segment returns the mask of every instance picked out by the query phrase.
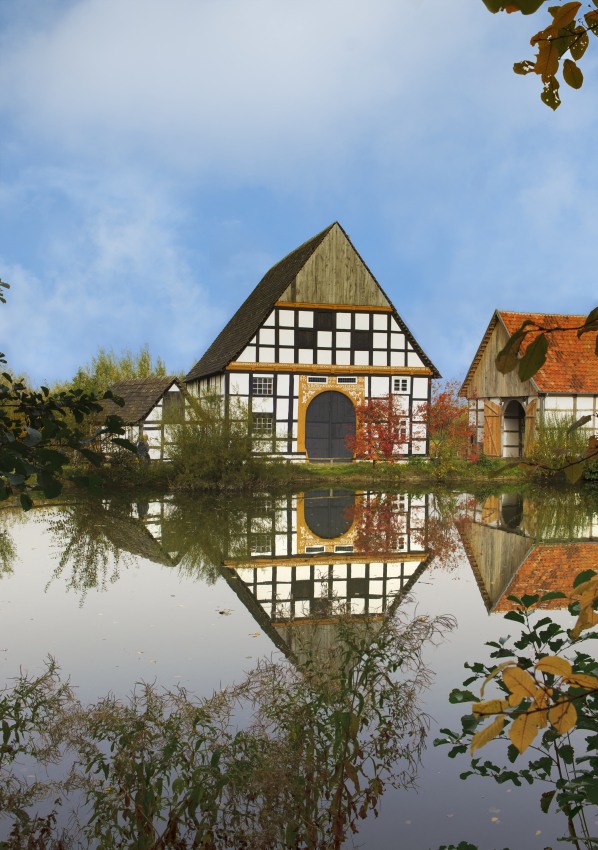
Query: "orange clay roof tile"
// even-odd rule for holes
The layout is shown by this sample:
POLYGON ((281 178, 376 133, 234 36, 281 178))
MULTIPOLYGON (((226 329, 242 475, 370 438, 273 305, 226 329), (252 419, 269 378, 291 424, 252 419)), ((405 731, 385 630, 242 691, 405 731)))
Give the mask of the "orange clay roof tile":
MULTIPOLYGON (((540 392, 555 393, 593 394, 598 393, 598 357, 595 350, 596 344, 596 332, 590 332, 578 337, 575 329, 583 325, 586 316, 530 313, 521 313, 496 311, 511 336, 526 319, 543 328, 561 328, 570 330, 556 330, 548 335, 549 345, 546 362, 533 378, 540 392)), ((535 331, 527 336, 521 349, 522 353, 540 331, 535 331)))
MULTIPOLYGON (((561 591, 567 594, 572 590, 575 577, 579 572, 588 569, 598 569, 598 543, 573 543, 555 545, 547 544, 539 544, 532 550, 495 606, 494 611, 498 613, 513 610, 518 607, 516 603, 508 600, 507 596, 514 595, 520 597, 525 594, 542 593, 553 591, 561 591)), ((568 602, 564 599, 547 600, 541 607, 555 609, 567 607, 568 602)))

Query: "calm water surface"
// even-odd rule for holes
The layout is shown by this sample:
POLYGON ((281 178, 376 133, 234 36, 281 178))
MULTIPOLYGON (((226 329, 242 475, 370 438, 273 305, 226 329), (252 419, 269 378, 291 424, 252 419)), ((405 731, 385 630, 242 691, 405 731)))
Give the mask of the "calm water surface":
MULTIPOLYGON (((458 774, 469 767, 467 758, 448 759, 446 749, 430 746, 440 727, 458 728, 463 709, 448 703, 448 693, 465 679, 464 662, 489 659, 483 642, 515 633, 516 624, 504 620, 509 594, 570 588, 576 572, 598 564, 598 505, 591 495, 547 493, 540 499, 505 493, 478 500, 462 494, 315 492, 252 498, 76 501, 39 507, 26 514, 6 509, 0 517, 0 678, 7 684, 22 671, 41 672, 46 656, 53 656, 84 706, 110 694, 125 700, 140 681, 170 690, 182 687, 201 698, 245 680, 261 659, 272 659, 303 675, 315 665, 329 669, 332 682, 338 669, 333 650, 349 625, 358 636, 370 631, 370 641, 385 622, 452 615, 457 626, 442 629, 422 647, 425 663, 434 676, 419 694, 412 721, 430 716, 428 745, 407 789, 386 787, 378 802, 378 812, 356 820, 357 832, 342 846, 436 850, 440 844, 467 840, 483 848, 547 848, 566 830, 559 817, 540 813, 538 787, 518 789, 474 777, 462 782, 458 774)), ((235 723, 248 723, 251 711, 240 705, 235 723)), ((498 743, 487 754, 499 760, 503 751, 498 743)), ((555 609, 552 614, 567 623, 569 614, 555 609)))

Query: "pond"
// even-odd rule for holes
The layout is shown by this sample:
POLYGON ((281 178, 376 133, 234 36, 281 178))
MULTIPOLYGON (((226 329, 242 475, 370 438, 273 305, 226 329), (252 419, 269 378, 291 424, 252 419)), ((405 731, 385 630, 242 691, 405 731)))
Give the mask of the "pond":
MULTIPOLYGON (((248 498, 204 496, 194 498, 71 500, 37 506, 27 514, 7 508, 0 514, 0 681, 9 689, 25 674, 38 711, 33 723, 38 751, 0 760, 8 804, 43 817, 35 826, 47 847, 364 847, 370 850, 429 850, 465 840, 481 848, 548 848, 567 832, 562 814, 540 812, 540 785, 497 784, 487 777, 458 778, 471 764, 467 754, 448 759, 448 748, 431 746, 442 728, 458 729, 467 707, 449 703, 448 694, 466 679, 465 662, 491 661, 485 642, 518 634, 518 625, 503 616, 515 607, 509 595, 571 589, 576 573, 598 565, 598 499, 589 492, 496 493, 482 497, 452 493, 327 490, 248 498), (159 809, 166 798, 179 821, 159 818, 159 809), (65 790, 64 777, 75 770, 65 790)), ((0 817, 0 840, 13 831, 12 847, 27 846, 13 816, 0 817)), ((568 626, 574 620, 557 598, 549 603, 551 617, 568 626)), ((506 747, 493 741, 487 756, 504 764, 506 747)), ((589 834, 598 835, 598 810, 591 809, 589 834)))

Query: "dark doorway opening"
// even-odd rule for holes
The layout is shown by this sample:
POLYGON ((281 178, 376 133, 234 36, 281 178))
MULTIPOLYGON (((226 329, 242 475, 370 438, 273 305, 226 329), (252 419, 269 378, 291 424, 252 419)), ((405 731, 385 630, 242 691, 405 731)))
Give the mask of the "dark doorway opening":
POLYGON ((511 400, 507 405, 504 412, 503 425, 503 457, 523 457, 525 423, 525 412, 521 403, 515 400, 511 400))

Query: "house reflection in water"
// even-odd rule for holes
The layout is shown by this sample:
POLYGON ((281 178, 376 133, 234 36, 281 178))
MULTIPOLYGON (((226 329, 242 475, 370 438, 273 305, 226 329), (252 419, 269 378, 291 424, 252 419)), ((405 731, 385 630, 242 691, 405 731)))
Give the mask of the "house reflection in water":
MULTIPOLYGON (((580 572, 598 566, 598 516, 575 514, 575 523, 567 522, 568 518, 554 509, 541 517, 538 513, 538 503, 532 503, 520 494, 504 494, 497 497, 490 497, 482 504, 477 503, 469 512, 468 522, 462 525, 460 531, 466 553, 487 609, 491 613, 504 613, 518 606, 507 597, 520 596, 526 593, 546 593, 552 591, 570 592, 576 575, 580 572)), ((545 603, 543 607, 556 609, 567 606, 567 600, 555 599, 545 603)))
POLYGON ((431 560, 424 545, 428 511, 428 497, 403 494, 354 493, 342 490, 324 490, 261 501, 247 518, 248 556, 225 559, 223 572, 226 579, 263 629, 283 652, 300 660, 307 653, 306 639, 313 654, 315 642, 323 651, 335 643, 338 619, 349 616, 353 621, 381 622, 396 606, 400 597, 413 585, 431 560))

